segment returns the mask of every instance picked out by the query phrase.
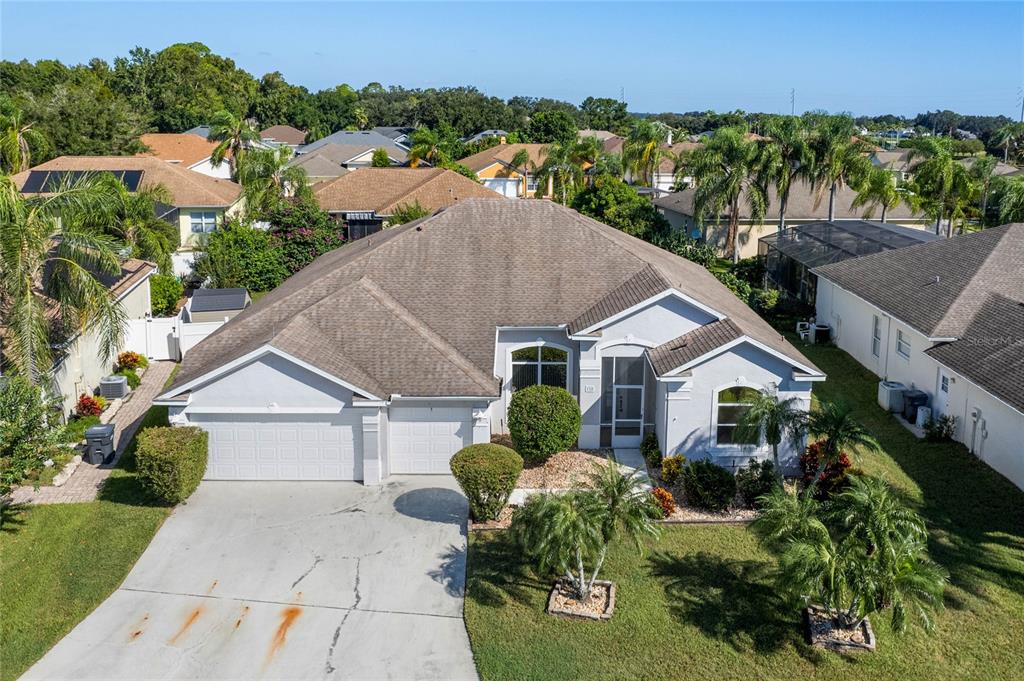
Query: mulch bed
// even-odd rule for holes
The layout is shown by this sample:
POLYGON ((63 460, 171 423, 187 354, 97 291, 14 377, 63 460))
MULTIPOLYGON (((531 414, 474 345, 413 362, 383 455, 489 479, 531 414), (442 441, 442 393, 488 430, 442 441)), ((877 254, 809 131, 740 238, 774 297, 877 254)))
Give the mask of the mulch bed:
POLYGON ((603 621, 610 619, 614 612, 616 591, 614 583, 603 580, 595 580, 589 597, 583 601, 578 600, 563 578, 558 580, 554 585, 549 598, 547 610, 548 614, 555 616, 603 621))
POLYGON ((611 450, 582 450, 561 452, 552 456, 548 461, 541 465, 524 468, 515 487, 525 489, 568 489, 579 483, 584 483, 589 475, 593 472, 595 465, 604 466, 611 455, 611 450))
POLYGON ((469 531, 485 531, 504 530, 510 528, 512 515, 518 506, 507 505, 502 510, 496 520, 483 522, 476 522, 469 520, 469 531))
POLYGON ((838 652, 874 652, 876 648, 876 640, 869 620, 865 619, 858 627, 851 629, 839 627, 828 615, 825 610, 816 606, 810 606, 804 610, 803 615, 806 639, 809 644, 838 652))

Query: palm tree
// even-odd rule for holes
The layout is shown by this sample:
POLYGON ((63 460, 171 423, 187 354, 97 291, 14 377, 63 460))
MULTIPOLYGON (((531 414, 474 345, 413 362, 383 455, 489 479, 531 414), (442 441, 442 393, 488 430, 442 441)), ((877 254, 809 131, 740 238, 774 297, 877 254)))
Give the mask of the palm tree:
POLYGON ((850 206, 854 209, 866 206, 865 217, 870 218, 875 207, 881 207, 881 222, 886 223, 888 210, 897 207, 901 201, 905 200, 905 195, 897 187, 894 175, 886 169, 873 166, 850 206))
POLYGON ((935 233, 940 234, 942 219, 948 219, 946 236, 951 236, 953 219, 963 216, 965 207, 973 196, 975 188, 966 168, 953 157, 951 141, 947 138, 925 138, 907 155, 913 172, 912 186, 918 202, 925 211, 936 218, 935 233))
POLYGON ((1003 162, 1008 164, 1010 151, 1011 147, 1017 147, 1024 139, 1024 122, 1011 122, 995 131, 990 142, 997 147, 1002 147, 1004 152, 1003 162))
POLYGON ((33 128, 33 123, 23 121, 23 111, 11 107, 0 115, 0 162, 0 169, 9 174, 15 174, 31 168, 31 156, 33 148, 40 151, 46 147, 47 142, 43 134, 33 128))
POLYGON ((524 148, 520 148, 514 155, 510 163, 511 167, 524 176, 524 196, 529 185, 530 165, 531 165, 529 151, 524 148))
POLYGON ((24 197, 8 176, 0 176, 0 322, 4 330, 4 359, 10 371, 40 385, 52 364, 51 348, 53 324, 59 325, 61 331, 80 332, 91 330, 98 332, 100 353, 106 361, 119 349, 126 322, 125 313, 98 276, 120 273, 119 243, 92 227, 113 215, 118 199, 111 183, 92 175, 65 182, 44 197, 24 197))
POLYGON ((857 129, 852 119, 846 116, 828 116, 813 131, 811 138, 811 147, 813 154, 813 163, 809 172, 815 191, 815 207, 819 204, 827 192, 829 197, 828 220, 832 222, 835 218, 835 201, 837 191, 844 186, 858 186, 867 175, 871 165, 866 155, 868 147, 855 136, 857 129))
POLYGON ((220 142, 211 154, 211 160, 214 166, 219 166, 230 153, 229 163, 233 179, 237 176, 238 168, 245 151, 252 143, 260 140, 260 136, 248 119, 240 118, 228 111, 224 110, 215 113, 210 125, 209 140, 220 142))
POLYGON ((580 139, 576 142, 573 148, 573 154, 575 162, 579 165, 586 175, 588 171, 592 174, 596 170, 601 159, 604 154, 603 144, 596 137, 588 136, 580 139))
POLYGON ((999 219, 1001 223, 1019 222, 1024 221, 1024 176, 1009 179, 1005 184, 1001 194, 999 219))
POLYGON ((969 175, 981 194, 980 213, 980 220, 983 229, 986 221, 987 208, 989 195, 991 190, 991 186, 997 164, 997 159, 992 156, 983 156, 974 160, 968 170, 969 175))
POLYGON ((723 212, 728 211, 729 219, 727 255, 737 262, 739 258, 739 216, 741 199, 745 194, 753 222, 762 220, 768 204, 764 189, 756 177, 759 157, 759 151, 756 143, 745 138, 745 130, 738 128, 720 128, 703 147, 695 151, 691 158, 693 176, 697 184, 695 195, 695 212, 701 221, 709 212, 719 218, 723 212))
POLYGON ((440 145, 440 137, 435 131, 425 127, 420 127, 410 135, 412 145, 408 153, 409 165, 417 168, 422 161, 436 166, 448 161, 440 145))
POLYGON ((822 473, 828 465, 837 463, 844 451, 859 447, 875 452, 881 451, 881 445, 871 433, 852 417, 852 409, 845 404, 829 401, 822 401, 817 409, 809 414, 806 427, 807 432, 823 441, 818 469, 814 480, 807 491, 811 494, 822 473))
POLYGON ((545 156, 545 160, 537 171, 537 179, 541 182, 546 182, 551 179, 556 191, 560 192, 563 205, 567 205, 571 195, 582 184, 584 173, 575 142, 556 142, 542 148, 541 153, 545 156))
POLYGON ((270 212, 285 196, 304 198, 310 198, 310 189, 305 169, 297 166, 289 166, 290 150, 285 147, 274 149, 248 151, 238 165, 238 180, 241 185, 247 214, 258 219, 270 212))
POLYGON ((652 186, 656 169, 666 151, 664 147, 669 130, 664 124, 644 119, 638 119, 634 123, 623 145, 623 163, 631 172, 635 179, 639 179, 640 183, 647 186, 652 186))
POLYGON ((111 174, 104 174, 100 181, 109 182, 116 197, 113 219, 97 226, 100 230, 105 231, 118 238, 131 248, 133 256, 155 262, 164 274, 172 273, 171 255, 179 245, 180 235, 177 226, 157 217, 157 204, 171 204, 172 200, 170 193, 162 185, 154 185, 131 192, 111 174))
POLYGON ((807 414, 800 407, 798 399, 794 397, 780 400, 777 391, 765 389, 761 391, 745 411, 737 428, 737 436, 741 442, 751 442, 763 440, 772 447, 773 463, 777 479, 782 483, 782 473, 779 460, 778 449, 783 439, 787 437, 799 449, 803 443, 806 432, 807 414))
POLYGON ((807 176, 812 160, 807 130, 801 118, 794 116, 773 117, 766 126, 766 134, 768 138, 763 144, 759 171, 766 182, 775 186, 779 201, 779 211, 778 230, 780 234, 785 230, 788 199, 793 183, 802 176, 807 176))

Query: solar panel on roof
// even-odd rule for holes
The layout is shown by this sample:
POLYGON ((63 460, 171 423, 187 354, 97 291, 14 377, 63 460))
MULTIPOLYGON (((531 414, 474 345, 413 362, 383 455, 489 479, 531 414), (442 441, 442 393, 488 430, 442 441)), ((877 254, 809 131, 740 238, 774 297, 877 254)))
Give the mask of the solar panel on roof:
POLYGON ((29 176, 22 188, 22 193, 52 193, 68 187, 80 181, 86 176, 95 176, 105 173, 113 174, 125 187, 128 191, 133 192, 137 191, 142 180, 144 171, 140 170, 110 170, 94 171, 72 170, 30 171, 29 176))

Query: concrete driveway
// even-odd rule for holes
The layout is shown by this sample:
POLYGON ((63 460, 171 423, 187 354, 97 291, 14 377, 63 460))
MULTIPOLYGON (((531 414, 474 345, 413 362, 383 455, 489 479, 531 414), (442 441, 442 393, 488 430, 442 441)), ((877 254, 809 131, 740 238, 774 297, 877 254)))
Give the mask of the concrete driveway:
POLYGON ((380 487, 365 487, 357 483, 203 482, 188 504, 175 509, 120 588, 25 674, 26 679, 477 679, 462 615, 466 553, 466 503, 451 477, 396 477, 380 487))

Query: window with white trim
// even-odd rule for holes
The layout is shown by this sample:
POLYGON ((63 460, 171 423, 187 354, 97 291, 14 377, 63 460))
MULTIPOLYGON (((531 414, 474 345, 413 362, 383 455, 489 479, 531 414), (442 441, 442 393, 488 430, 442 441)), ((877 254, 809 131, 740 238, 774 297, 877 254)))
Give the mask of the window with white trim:
POLYGON ((909 341, 902 330, 898 330, 897 334, 896 349, 898 354, 906 359, 910 359, 911 345, 909 341))
POLYGON ((872 337, 871 348, 872 355, 876 358, 880 356, 881 332, 880 318, 876 315, 873 315, 872 337))
POLYGON ((717 398, 716 418, 715 429, 717 445, 758 445, 758 437, 741 438, 737 431, 744 415, 759 395, 759 391, 755 388, 742 386, 734 386, 719 391, 717 398))
POLYGON ((212 211, 190 211, 191 233, 212 233, 216 228, 216 212, 212 211))
POLYGON ((511 353, 512 365, 512 374, 510 384, 512 392, 533 385, 546 385, 564 388, 568 389, 568 352, 562 349, 545 345, 537 345, 515 350, 511 353))

